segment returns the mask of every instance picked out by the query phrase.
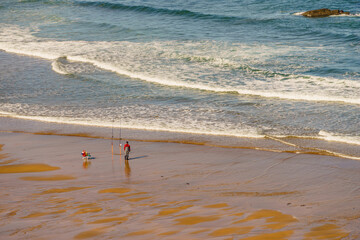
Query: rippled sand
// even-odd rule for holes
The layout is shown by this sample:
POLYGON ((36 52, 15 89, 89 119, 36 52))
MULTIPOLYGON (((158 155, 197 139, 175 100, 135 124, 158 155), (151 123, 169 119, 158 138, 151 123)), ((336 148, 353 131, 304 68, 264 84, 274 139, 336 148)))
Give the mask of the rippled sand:
POLYGON ((360 239, 360 198, 359 177, 360 162, 338 158, 314 155, 279 153, 166 143, 147 143, 131 142, 132 152, 129 161, 125 163, 117 151, 112 157, 110 140, 79 137, 0 133, 0 217, 0 239, 244 239, 248 240, 265 239, 360 239), (80 154, 83 149, 90 151, 94 159, 84 162, 80 154))

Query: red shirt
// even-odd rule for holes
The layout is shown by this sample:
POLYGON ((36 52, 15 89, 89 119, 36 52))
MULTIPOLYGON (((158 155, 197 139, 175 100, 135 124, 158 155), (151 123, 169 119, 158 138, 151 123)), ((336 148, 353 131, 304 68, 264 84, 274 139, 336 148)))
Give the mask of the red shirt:
POLYGON ((125 144, 124 147, 124 152, 128 146, 129 150, 130 152, 131 150, 130 149, 130 145, 129 144, 125 144))

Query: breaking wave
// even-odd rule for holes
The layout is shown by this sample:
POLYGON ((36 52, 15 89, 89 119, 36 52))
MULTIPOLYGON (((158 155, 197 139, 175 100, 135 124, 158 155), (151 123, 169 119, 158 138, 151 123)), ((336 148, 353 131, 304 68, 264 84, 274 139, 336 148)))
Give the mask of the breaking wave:
MULTIPOLYGON (((52 65, 53 70, 60 74, 80 74, 94 70, 89 64, 101 69, 140 80, 172 87, 178 87, 199 90, 271 98, 305 101, 336 102, 350 104, 360 104, 360 82, 355 80, 292 74, 253 67, 249 65, 272 57, 270 53, 276 51, 268 47, 268 53, 261 53, 260 58, 255 60, 251 51, 257 51, 256 46, 220 46, 215 42, 188 42, 154 42, 148 43, 114 42, 59 41, 37 38, 33 36, 31 32, 12 27, 8 27, 0 33, 0 49, 11 53, 22 54, 53 60, 52 65), (233 49, 237 50, 232 54, 233 49), (197 48, 202 48, 200 52, 197 48)), ((287 50, 281 49, 285 55, 287 50)))

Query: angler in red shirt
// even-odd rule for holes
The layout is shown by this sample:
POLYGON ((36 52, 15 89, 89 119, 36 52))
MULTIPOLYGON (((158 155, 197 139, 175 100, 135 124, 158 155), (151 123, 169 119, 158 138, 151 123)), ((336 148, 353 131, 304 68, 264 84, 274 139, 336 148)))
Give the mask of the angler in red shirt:
POLYGON ((127 140, 126 143, 124 146, 125 156, 125 160, 129 160, 129 154, 131 150, 130 146, 127 140))

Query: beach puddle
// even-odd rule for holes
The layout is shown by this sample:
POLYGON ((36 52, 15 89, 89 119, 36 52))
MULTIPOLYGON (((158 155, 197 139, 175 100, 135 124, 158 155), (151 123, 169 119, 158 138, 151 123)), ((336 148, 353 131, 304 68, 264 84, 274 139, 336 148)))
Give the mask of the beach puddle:
POLYGON ((152 198, 153 197, 143 197, 139 198, 134 198, 126 199, 126 201, 133 202, 138 202, 152 198))
POLYGON ((107 189, 99 190, 98 193, 119 193, 121 194, 126 193, 131 191, 131 189, 125 188, 111 188, 107 189))
POLYGON ((20 179, 27 181, 56 181, 71 180, 76 179, 76 178, 72 176, 62 175, 55 175, 53 176, 37 176, 21 177, 20 179))
POLYGON ((244 213, 233 213, 235 214, 231 214, 231 216, 235 216, 239 217, 244 215, 244 213))
POLYGON ((273 210, 259 210, 246 218, 242 220, 235 222, 235 224, 238 223, 248 222, 248 221, 260 219, 266 219, 266 222, 271 224, 267 224, 263 226, 266 228, 273 229, 273 230, 280 229, 294 222, 298 222, 298 220, 292 216, 291 215, 287 215, 277 211, 273 210))
MULTIPOLYGON (((18 159, 12 159, 8 160, 0 162, 0 165, 4 165, 12 163, 16 161, 18 159)), ((0 154, 0 160, 8 158, 10 156, 7 154, 2 154, 4 153, 0 154)), ((2 144, 0 144, 0 152, 1 152, 4 145, 2 144)))
POLYGON ((126 237, 135 236, 140 236, 149 234, 153 233, 153 230, 142 230, 140 231, 132 232, 125 235, 126 237))
POLYGON ((91 222, 87 223, 90 224, 96 224, 113 223, 120 224, 128 220, 128 217, 113 217, 111 218, 107 218, 101 219, 91 222))
POLYGON ((67 211, 65 210, 58 210, 60 211, 48 212, 35 212, 28 215, 24 217, 21 217, 25 219, 26 218, 35 218, 48 215, 52 215, 64 213, 67 211))
POLYGON ((123 195, 120 196, 122 197, 129 197, 138 195, 147 194, 149 193, 147 192, 137 192, 139 193, 134 193, 123 195))
POLYGON ((77 239, 84 239, 97 237, 105 232, 105 228, 96 228, 94 229, 82 232, 78 234, 73 238, 77 239))
POLYGON ((260 234, 255 236, 250 237, 242 238, 242 240, 266 240, 287 240, 293 235, 293 231, 291 230, 287 230, 289 231, 283 231, 279 232, 271 233, 260 234))
POLYGON ((206 208, 222 208, 229 207, 227 203, 218 203, 220 204, 215 204, 204 206, 206 208))
POLYGON ((250 232, 254 227, 248 226, 250 227, 233 227, 223 228, 216 230, 209 234, 210 236, 217 237, 229 236, 233 235, 246 234, 250 232))
POLYGON ((214 216, 199 216, 185 217, 176 219, 174 220, 178 222, 177 225, 193 225, 206 222, 215 221, 219 219, 220 219, 220 217, 216 215, 212 215, 214 216))
POLYGON ((46 201, 46 202, 58 204, 67 202, 74 199, 70 198, 50 198, 50 199, 46 201))
POLYGON ((296 194, 300 192, 294 191, 292 192, 268 192, 270 193, 262 192, 225 192, 220 194, 223 196, 237 196, 254 197, 262 197, 279 196, 287 195, 296 194))
POLYGON ((72 216, 80 214, 93 213, 99 212, 103 210, 101 207, 87 207, 89 208, 84 208, 79 210, 72 215, 72 216))
POLYGON ((42 192, 39 194, 45 194, 62 193, 74 191, 85 189, 90 187, 70 187, 68 188, 63 188, 49 189, 42 192))
POLYGON ((187 209, 191 207, 193 207, 193 205, 184 205, 186 206, 182 206, 173 208, 167 208, 160 210, 158 215, 160 216, 169 215, 180 212, 181 211, 187 209))
POLYGON ((318 240, 322 239, 333 240, 342 239, 348 236, 349 234, 340 229, 337 225, 331 224, 324 224, 324 225, 317 227, 312 228, 310 232, 305 234, 305 240, 318 240))
MULTIPOLYGON (((11 217, 16 215, 18 211, 19 210, 16 210, 12 211, 6 214, 6 217, 11 217)), ((1 212, 1 211, 0 210, 0 212, 1 212)))
POLYGON ((179 231, 170 231, 166 232, 158 234, 158 236, 168 236, 173 235, 179 233, 179 231))
POLYGON ((12 165, 0 166, 0 174, 15 173, 24 173, 37 172, 52 171, 61 169, 59 167, 55 167, 45 164, 14 164, 16 165, 12 165))
POLYGON ((96 206, 97 208, 98 204, 94 203, 85 203, 87 204, 82 204, 78 206, 77 206, 73 208, 80 208, 95 207, 96 206))
POLYGON ((200 230, 199 230, 191 232, 191 234, 195 234, 193 235, 203 233, 205 232, 209 232, 211 229, 202 229, 200 230))
MULTIPOLYGON (((0 161, 0 165, 4 165, 12 163, 16 161, 16 159, 10 159, 12 160, 8 160, 1 162, 0 161)), ((0 153, 0 160, 2 156, 1 155, 0 153)))

